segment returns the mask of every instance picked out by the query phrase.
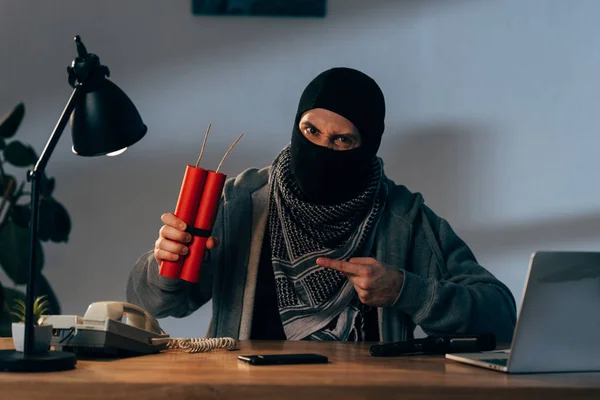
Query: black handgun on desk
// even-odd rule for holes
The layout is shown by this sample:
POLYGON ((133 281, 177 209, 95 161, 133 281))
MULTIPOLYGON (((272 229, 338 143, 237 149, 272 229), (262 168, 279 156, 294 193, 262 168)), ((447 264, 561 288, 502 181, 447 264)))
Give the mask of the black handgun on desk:
POLYGON ((370 349, 371 356, 380 357, 388 357, 404 355, 419 355, 455 353, 488 351, 495 350, 496 346, 496 342, 495 335, 491 333, 483 333, 474 335, 453 335, 429 336, 425 338, 389 343, 372 345, 370 349))

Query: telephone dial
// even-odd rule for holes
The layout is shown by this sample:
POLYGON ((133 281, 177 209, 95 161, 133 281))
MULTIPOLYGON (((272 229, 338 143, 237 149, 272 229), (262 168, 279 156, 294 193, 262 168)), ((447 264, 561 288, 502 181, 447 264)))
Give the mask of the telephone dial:
POLYGON ((122 357, 156 353, 168 349, 181 349, 193 353, 208 351, 218 348, 232 350, 236 348, 237 344, 233 338, 172 338, 162 330, 158 322, 152 315, 142 308, 130 303, 111 301, 91 303, 83 317, 72 315, 54 315, 42 316, 43 324, 53 325, 53 335, 51 345, 58 350, 73 352, 79 355, 95 357, 108 356, 122 357))

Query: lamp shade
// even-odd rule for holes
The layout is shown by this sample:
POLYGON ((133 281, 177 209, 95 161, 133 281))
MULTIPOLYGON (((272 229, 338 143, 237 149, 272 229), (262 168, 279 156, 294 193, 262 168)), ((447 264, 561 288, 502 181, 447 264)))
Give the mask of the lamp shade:
POLYGON ((104 78, 87 87, 85 91, 78 100, 74 110, 71 115, 70 122, 72 134, 73 152, 82 156, 92 156, 109 155, 123 150, 140 140, 147 133, 147 127, 143 122, 134 104, 120 88, 108 79, 104 78))

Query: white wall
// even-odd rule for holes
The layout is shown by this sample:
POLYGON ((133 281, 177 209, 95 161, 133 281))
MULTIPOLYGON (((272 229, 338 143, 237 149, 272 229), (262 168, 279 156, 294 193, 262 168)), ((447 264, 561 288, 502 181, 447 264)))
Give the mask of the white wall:
MULTIPOLYGON (((538 249, 597 249, 600 236, 600 192, 597 182, 600 117, 600 31, 596 17, 600 11, 600 1, 520 0, 392 1, 330 0, 327 19, 210 18, 192 16, 189 1, 108 0, 102 1, 63 0, 54 2, 0 0, 0 115, 24 100, 28 111, 19 136, 41 150, 69 94, 65 68, 76 54, 72 37, 79 33, 87 47, 112 69, 112 79, 132 97, 150 130, 146 138, 119 158, 84 159, 72 155, 67 131, 47 169, 57 180, 56 197, 66 205, 74 222, 69 244, 47 244, 45 273, 56 290, 66 313, 82 314, 90 301, 124 298, 126 277, 139 254, 151 248, 160 226, 160 214, 174 208, 185 164, 195 161, 206 125, 212 121, 213 131, 204 165, 215 165, 229 143, 241 132, 246 134, 223 169, 231 176, 250 166, 265 166, 288 141, 299 93, 312 77, 328 67, 343 65, 359 68, 377 79, 386 94, 388 109, 387 127, 381 152, 389 176, 416 191, 422 191, 430 206, 449 221, 474 250, 480 262, 510 286, 519 301, 530 253, 538 249)), ((210 315, 210 306, 183 320, 164 319, 163 326, 173 335, 204 335, 210 315)))

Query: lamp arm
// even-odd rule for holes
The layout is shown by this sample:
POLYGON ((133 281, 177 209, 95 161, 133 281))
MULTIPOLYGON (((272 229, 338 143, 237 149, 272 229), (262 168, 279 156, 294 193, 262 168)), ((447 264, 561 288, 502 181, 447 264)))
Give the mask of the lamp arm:
POLYGON ((36 268, 36 258, 35 249, 38 241, 40 185, 43 174, 54 149, 55 148, 82 93, 81 85, 76 85, 46 145, 33 169, 27 173, 27 180, 31 182, 30 215, 30 221, 29 228, 30 232, 29 255, 29 261, 26 294, 25 333, 24 350, 24 357, 33 353, 34 337, 34 332, 33 309, 36 284, 39 271, 36 268))
POLYGON ((32 171, 28 173, 28 180, 31 180, 30 176, 36 173, 43 173, 51 155, 64 130, 81 94, 81 85, 77 85, 72 92, 70 97, 48 141, 32 171))

